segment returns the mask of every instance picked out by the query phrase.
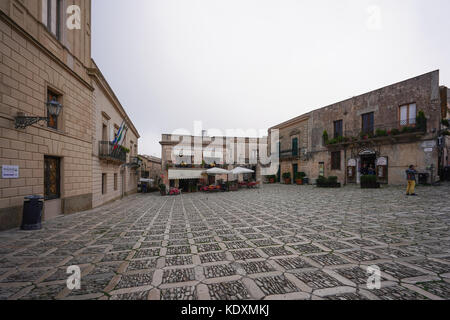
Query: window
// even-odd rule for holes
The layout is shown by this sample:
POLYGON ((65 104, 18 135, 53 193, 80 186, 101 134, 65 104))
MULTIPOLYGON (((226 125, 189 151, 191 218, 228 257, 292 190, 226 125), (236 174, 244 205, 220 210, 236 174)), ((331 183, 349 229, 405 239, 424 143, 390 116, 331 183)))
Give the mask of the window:
POLYGON ((44 14, 44 23, 46 24, 48 31, 55 35, 58 40, 62 39, 61 38, 61 25, 62 5, 61 7, 62 0, 44 0, 43 2, 44 8, 46 5, 46 17, 44 14))
POLYGON ((107 175, 108 174, 104 173, 102 175, 102 194, 106 194, 107 192, 107 175))
POLYGON ((371 113, 363 114, 362 117, 362 132, 365 134, 373 134, 374 132, 374 114, 372 111, 371 113))
POLYGON ((334 170, 341 170, 341 153, 340 151, 336 151, 331 153, 331 169, 334 170))
POLYGON ((334 121, 334 138, 343 137, 343 120, 337 120, 339 121, 334 121))
POLYGON ((102 126, 102 141, 108 141, 108 130, 107 125, 103 123, 102 126))
POLYGON ((325 167, 323 162, 319 162, 319 177, 324 177, 325 175, 325 167))
POLYGON ((416 105, 414 102, 413 104, 409 104, 405 105, 399 107, 399 114, 400 126, 416 125, 416 105))
POLYGON ((60 198, 60 158, 54 157, 44 156, 44 196, 45 200, 49 200, 56 199, 60 198))
MULTIPOLYGON (((57 130, 58 128, 58 117, 56 116, 50 115, 49 111, 47 109, 47 116, 49 119, 48 123, 47 124, 48 127, 57 130)), ((48 90, 47 93, 47 101, 49 102, 53 100, 54 99, 59 102, 61 102, 61 96, 55 93, 50 90, 48 90)))
POLYGON ((114 190, 117 191, 118 189, 118 175, 116 172, 114 175, 114 190))
POLYGON ((292 154, 293 156, 297 156, 298 154, 298 138, 293 138, 292 141, 292 154))

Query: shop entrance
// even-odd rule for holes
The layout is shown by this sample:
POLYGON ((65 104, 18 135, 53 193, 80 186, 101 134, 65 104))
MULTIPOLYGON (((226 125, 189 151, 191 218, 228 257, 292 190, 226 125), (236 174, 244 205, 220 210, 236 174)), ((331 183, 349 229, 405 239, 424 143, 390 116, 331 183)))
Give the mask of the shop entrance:
POLYGON ((192 192, 196 192, 197 190, 197 186, 199 183, 199 179, 181 179, 179 182, 179 188, 182 192, 187 193, 192 192))
POLYGON ((362 175, 366 175, 370 174, 371 171, 373 175, 375 173, 376 163, 376 155, 374 154, 370 154, 372 155, 362 155, 361 157, 360 164, 361 162, 361 167, 360 171, 362 175))
POLYGON ((370 149, 364 149, 359 153, 359 157, 357 160, 357 181, 358 185, 360 182, 360 178, 362 175, 366 175, 371 174, 376 175, 376 152, 370 149))

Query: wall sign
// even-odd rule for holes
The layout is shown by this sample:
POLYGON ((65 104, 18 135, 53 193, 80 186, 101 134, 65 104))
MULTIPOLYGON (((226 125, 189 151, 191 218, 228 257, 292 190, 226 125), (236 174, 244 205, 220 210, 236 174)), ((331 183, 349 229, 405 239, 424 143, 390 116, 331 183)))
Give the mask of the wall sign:
POLYGON ((426 141, 422 143, 422 147, 425 148, 434 148, 436 145, 436 141, 432 140, 428 140, 430 141, 426 141))
POLYGON ((433 148, 426 148, 425 147, 424 152, 428 153, 433 152, 433 148))
POLYGON ((351 167, 356 167, 356 160, 354 159, 349 159, 348 162, 348 166, 351 167))
POLYGON ((2 178, 5 179, 18 179, 19 177, 19 166, 3 165, 2 168, 2 178))
POLYGON ((387 159, 385 157, 381 157, 377 159, 377 164, 375 165, 380 166, 387 166, 387 159))

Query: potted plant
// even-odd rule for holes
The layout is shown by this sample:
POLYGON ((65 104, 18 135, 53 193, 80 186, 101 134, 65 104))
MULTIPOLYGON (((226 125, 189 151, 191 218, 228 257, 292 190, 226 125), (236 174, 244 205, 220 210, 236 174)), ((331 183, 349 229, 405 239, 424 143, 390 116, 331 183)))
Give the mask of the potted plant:
POLYGON ((319 176, 316 182, 317 182, 317 186, 320 187, 326 187, 327 183, 327 179, 325 177, 321 176, 319 176))
POLYGON ((291 184, 291 174, 289 172, 285 172, 284 174, 283 172, 283 176, 282 174, 285 184, 291 184))
POLYGON ((338 181, 338 177, 334 176, 331 176, 327 178, 320 176, 317 180, 317 187, 326 188, 340 188, 341 186, 341 185, 338 181))
POLYGON ((164 184, 160 184, 159 187, 160 192, 161 196, 165 196, 166 194, 166 185, 164 184))
POLYGON ((270 184, 274 184, 276 180, 276 175, 272 175, 270 176, 269 177, 269 182, 270 184))
POLYGON ((377 182, 377 177, 374 175, 365 175, 361 176, 361 188, 364 189, 371 189, 380 188, 380 183, 377 182))
POLYGON ((330 176, 329 178, 328 176, 328 187, 333 188, 340 188, 340 183, 338 183, 338 177, 334 176, 330 176))
POLYGON ((174 195, 178 195, 180 194, 180 190, 177 188, 171 188, 169 192, 169 195, 174 196, 174 195))
POLYGON ((303 185, 303 180, 306 176, 307 175, 303 172, 297 172, 295 176, 295 180, 297 185, 303 185))
POLYGON ((399 129, 395 128, 391 130, 391 134, 394 136, 400 134, 400 133, 399 129))
POLYGON ((326 130, 324 130, 323 133, 323 142, 325 145, 329 143, 329 138, 328 134, 326 130))
POLYGON ((425 114, 422 110, 420 110, 417 115, 416 120, 416 127, 418 131, 426 132, 427 130, 427 120, 425 114))

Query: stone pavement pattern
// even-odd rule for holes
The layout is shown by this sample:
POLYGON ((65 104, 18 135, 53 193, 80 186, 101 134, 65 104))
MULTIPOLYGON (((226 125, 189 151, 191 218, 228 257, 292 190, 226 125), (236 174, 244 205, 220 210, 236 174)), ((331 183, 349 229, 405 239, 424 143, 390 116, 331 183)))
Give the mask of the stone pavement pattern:
POLYGON ((391 187, 378 190, 362 190, 355 187, 329 190, 306 186, 269 185, 257 190, 242 190, 232 193, 190 194, 174 197, 162 197, 156 194, 131 196, 103 207, 45 222, 42 230, 29 232, 14 230, 0 233, 0 300, 9 299, 159 299, 163 300, 246 299, 450 299, 450 186, 419 188, 419 197, 405 197, 403 188, 391 187), (77 264, 82 270, 81 289, 70 291, 66 286, 66 268, 77 264), (376 264, 382 271, 382 287, 377 290, 368 290, 366 268, 376 264))

